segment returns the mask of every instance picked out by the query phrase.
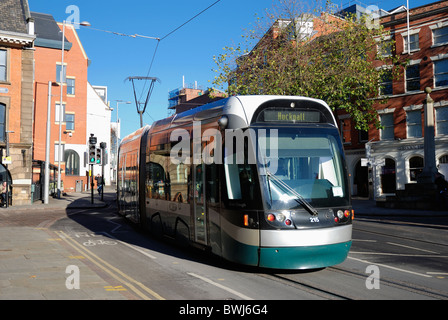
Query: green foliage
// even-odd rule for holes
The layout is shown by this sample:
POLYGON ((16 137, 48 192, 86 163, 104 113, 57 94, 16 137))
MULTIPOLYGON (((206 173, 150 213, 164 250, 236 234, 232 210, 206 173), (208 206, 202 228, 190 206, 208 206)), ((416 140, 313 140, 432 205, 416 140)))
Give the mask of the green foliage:
MULTIPOLYGON (((243 37, 244 41, 238 45, 224 48, 224 52, 214 57, 218 74, 213 83, 225 90, 231 95, 238 94, 299 95, 321 99, 328 103, 336 115, 339 110, 343 110, 353 118, 357 129, 367 130, 370 124, 376 125, 377 129, 380 125, 374 105, 378 100, 380 89, 380 80, 391 73, 396 76, 400 69, 398 59, 392 55, 382 55, 380 51, 385 52, 395 45, 392 41, 385 41, 387 34, 380 25, 373 28, 368 17, 362 17, 359 21, 352 16, 348 16, 343 19, 325 12, 317 16, 302 12, 293 12, 295 8, 285 11, 292 15, 289 19, 271 14, 274 22, 267 33, 257 37, 257 32, 253 30, 243 37), (307 34, 303 26, 307 22, 313 25, 313 30, 316 34, 307 34), (385 64, 389 67, 380 67, 385 64)), ((298 2, 294 0, 290 0, 287 5, 298 2)))

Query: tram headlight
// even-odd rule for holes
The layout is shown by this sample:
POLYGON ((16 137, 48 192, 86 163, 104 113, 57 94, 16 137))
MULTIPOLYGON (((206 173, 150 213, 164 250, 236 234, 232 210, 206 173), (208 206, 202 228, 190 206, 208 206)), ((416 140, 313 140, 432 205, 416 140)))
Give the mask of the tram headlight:
POLYGON ((337 216, 339 220, 343 218, 344 216, 344 212, 342 210, 338 210, 337 212, 337 216))
POLYGON ((284 214, 282 213, 278 213, 277 216, 276 215, 278 221, 280 222, 284 222, 286 218, 284 214))
POLYGON ((267 216, 267 220, 271 222, 275 221, 275 219, 276 219, 274 214, 268 214, 267 216))

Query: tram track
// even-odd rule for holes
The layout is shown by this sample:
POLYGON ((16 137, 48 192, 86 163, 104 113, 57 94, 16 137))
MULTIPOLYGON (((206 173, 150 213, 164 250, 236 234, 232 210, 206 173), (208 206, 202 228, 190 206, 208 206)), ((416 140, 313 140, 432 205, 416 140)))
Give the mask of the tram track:
MULTIPOLYGON (((414 237, 410 237, 402 235, 398 235, 391 232, 387 232, 375 231, 364 228, 357 225, 353 225, 353 231, 357 231, 367 233, 394 238, 399 239, 412 241, 417 242, 445 247, 448 247, 448 243, 434 241, 423 239, 417 239, 414 237)), ((406 223, 394 221, 382 222, 384 221, 371 221, 377 223, 386 223, 389 225, 401 225, 405 224, 407 226, 420 226, 420 224, 410 223, 406 223)), ((448 227, 444 226, 435 226, 439 229, 444 230, 448 230, 448 227)))
MULTIPOLYGON (((356 290, 344 290, 343 286, 338 289, 327 284, 326 287, 316 279, 312 278, 304 279, 298 274, 258 274, 258 276, 269 279, 273 281, 280 282, 296 289, 316 296, 316 297, 328 300, 359 300, 363 299, 356 290)), ((386 286, 405 291, 419 296, 426 297, 429 299, 444 300, 448 300, 448 292, 443 292, 432 288, 392 279, 382 276, 381 279, 381 286, 386 286)), ((342 276, 351 278, 356 277, 358 282, 360 281, 364 284, 368 276, 364 273, 354 270, 345 269, 338 266, 325 268, 324 271, 334 273, 337 275, 327 275, 333 279, 342 276)), ((381 299, 381 296, 372 298, 376 299, 381 299)))
MULTIPOLYGON (((381 284, 385 285, 410 292, 417 294, 426 296, 433 299, 439 299, 444 300, 448 299, 448 292, 444 292, 431 288, 415 284, 410 283, 388 278, 388 277, 381 276, 381 284)), ((365 280, 367 275, 358 271, 349 269, 345 269, 339 266, 328 267, 327 269, 333 272, 346 275, 355 276, 358 278, 365 280)))
POLYGON ((316 296, 323 299, 330 300, 353 300, 353 298, 341 293, 331 292, 328 288, 324 288, 321 286, 314 283, 313 284, 308 281, 288 278, 287 275, 275 274, 256 274, 262 277, 276 282, 280 282, 284 284, 316 296))

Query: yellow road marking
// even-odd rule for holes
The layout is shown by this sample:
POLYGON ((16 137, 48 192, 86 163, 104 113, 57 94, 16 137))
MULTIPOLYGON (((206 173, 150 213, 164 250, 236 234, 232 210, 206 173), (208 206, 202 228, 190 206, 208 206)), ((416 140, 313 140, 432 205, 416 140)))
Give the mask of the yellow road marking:
POLYGON ((69 256, 70 259, 85 259, 85 257, 83 256, 69 256))
POLYGON ((83 255, 85 257, 114 278, 128 287, 144 300, 150 300, 152 299, 142 292, 131 283, 135 284, 155 298, 161 300, 165 300, 164 298, 138 281, 127 275, 120 270, 111 265, 107 262, 100 258, 92 252, 86 248, 81 246, 78 242, 68 237, 63 231, 58 231, 60 232, 55 232, 68 244, 83 255))
POLYGON ((107 291, 127 291, 127 289, 122 286, 104 286, 104 289, 107 291))

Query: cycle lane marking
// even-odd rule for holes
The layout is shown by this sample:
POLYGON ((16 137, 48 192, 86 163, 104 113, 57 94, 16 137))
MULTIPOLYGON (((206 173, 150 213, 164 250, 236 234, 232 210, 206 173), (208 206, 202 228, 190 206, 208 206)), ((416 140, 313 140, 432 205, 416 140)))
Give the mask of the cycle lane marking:
POLYGON ((129 287, 133 291, 140 297, 145 300, 151 300, 151 298, 134 286, 134 284, 138 286, 143 290, 150 294, 153 297, 159 300, 165 300, 163 297, 140 282, 134 279, 117 268, 113 266, 96 255, 91 251, 85 247, 80 244, 75 240, 66 235, 63 231, 56 232, 61 238, 61 239, 73 248, 80 253, 87 259, 92 262, 115 279, 129 287))

